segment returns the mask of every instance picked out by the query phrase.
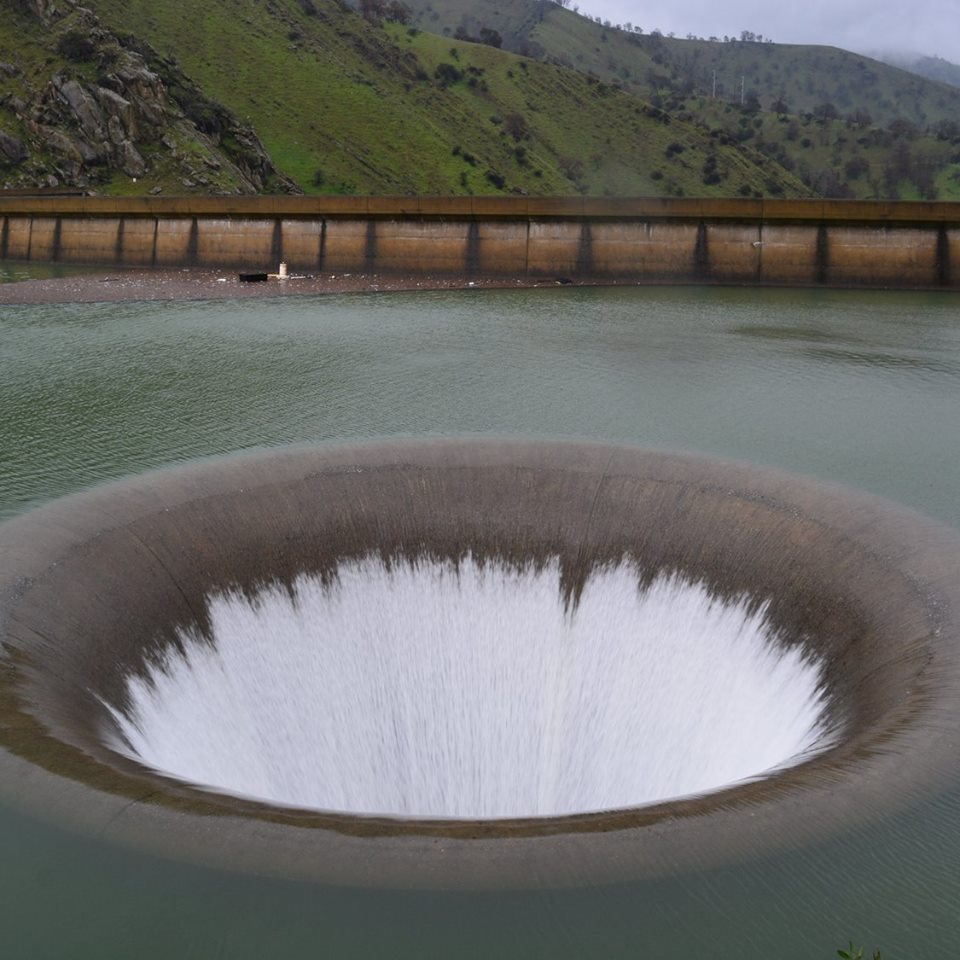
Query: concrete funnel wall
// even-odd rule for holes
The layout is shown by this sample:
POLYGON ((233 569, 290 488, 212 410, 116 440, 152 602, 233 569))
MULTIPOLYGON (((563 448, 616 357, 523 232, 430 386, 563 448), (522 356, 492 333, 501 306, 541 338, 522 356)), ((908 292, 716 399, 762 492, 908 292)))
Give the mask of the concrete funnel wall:
POLYGON ((161 472, 62 500, 0 528, 0 745, 0 792, 34 811, 154 852, 255 872, 356 884, 487 888, 594 883, 693 870, 819 840, 832 831, 852 828, 931 790, 957 766, 960 735, 960 540, 955 532, 875 498, 737 464, 599 445, 478 441, 447 441, 277 451, 161 472), (177 626, 206 630, 206 596, 224 587, 251 592, 266 583, 289 584, 302 572, 331 577, 341 561, 373 554, 386 558, 461 558, 467 555, 521 565, 559 557, 564 592, 574 604, 590 570, 628 556, 649 576, 672 570, 705 584, 719 597, 747 595, 768 605, 769 616, 786 643, 816 652, 824 661, 832 716, 844 733, 827 752, 771 777, 697 798, 587 815, 496 821, 403 820, 290 809, 199 790, 146 769, 105 746, 103 699, 122 704, 126 678, 177 641, 177 626))

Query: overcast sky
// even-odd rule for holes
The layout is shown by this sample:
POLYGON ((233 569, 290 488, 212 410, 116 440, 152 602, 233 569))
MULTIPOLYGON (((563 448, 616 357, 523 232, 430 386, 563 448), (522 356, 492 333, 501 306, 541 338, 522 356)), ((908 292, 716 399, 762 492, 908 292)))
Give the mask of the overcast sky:
POLYGON ((658 27, 664 34, 673 31, 679 38, 691 33, 701 36, 739 35, 741 30, 749 30, 782 43, 824 43, 866 53, 900 51, 939 56, 960 64, 960 0, 908 0, 902 3, 891 0, 800 0, 794 3, 777 3, 754 0, 573 0, 579 3, 580 12, 609 19, 614 23, 632 22, 647 32, 658 27))

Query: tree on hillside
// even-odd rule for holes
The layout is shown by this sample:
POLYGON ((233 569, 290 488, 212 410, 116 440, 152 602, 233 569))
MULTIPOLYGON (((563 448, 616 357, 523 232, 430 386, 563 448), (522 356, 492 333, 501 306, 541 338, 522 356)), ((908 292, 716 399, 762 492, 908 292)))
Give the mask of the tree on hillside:
POLYGON ((836 107, 832 102, 827 101, 817 105, 813 111, 813 115, 816 120, 821 123, 825 123, 828 121, 839 119, 839 113, 836 107))
POLYGON ((406 24, 410 22, 412 18, 412 9, 400 0, 390 0, 385 9, 385 18, 389 21, 401 24, 406 24))
POLYGON ((374 23, 379 22, 383 17, 386 7, 384 0, 359 0, 359 10, 361 15, 367 20, 374 23))
POLYGON ((505 132, 515 140, 518 141, 524 138, 528 131, 528 127, 526 119, 519 112, 516 112, 505 115, 503 125, 505 132))
POLYGON ((479 33, 479 39, 480 43, 496 48, 501 48, 502 44, 502 37, 500 33, 493 29, 485 27, 481 27, 479 33))
POLYGON ((858 107, 848 114, 847 121, 848 126, 859 129, 865 128, 872 125, 873 119, 869 111, 862 107, 858 107))

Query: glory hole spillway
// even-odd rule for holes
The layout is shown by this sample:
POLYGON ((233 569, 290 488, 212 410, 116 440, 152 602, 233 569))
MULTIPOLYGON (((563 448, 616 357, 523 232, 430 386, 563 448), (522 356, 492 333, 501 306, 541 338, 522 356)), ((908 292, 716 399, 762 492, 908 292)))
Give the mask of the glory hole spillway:
MULTIPOLYGON (((920 895, 931 913, 950 911, 950 841, 917 842, 923 831, 948 823, 958 749, 960 538, 951 527, 875 494, 886 491, 943 519, 953 498, 948 469, 915 479, 918 460, 951 446, 947 409, 957 398, 948 324, 924 326, 897 340, 880 304, 831 295, 783 322, 787 294, 765 291, 759 308, 726 291, 705 305, 690 291, 551 292, 487 297, 487 326, 475 327, 469 295, 283 303, 264 331, 261 304, 84 307, 75 326, 54 308, 25 310, 26 324, 4 320, 12 362, 1 380, 5 403, 46 430, 58 461, 90 487, 63 498, 42 492, 63 475, 36 453, 10 462, 0 493, 46 505, 14 511, 0 529, 0 794, 8 805, 90 837, 89 859, 119 856, 165 917, 179 916, 180 886, 214 890, 189 935, 210 950, 228 926, 209 917, 226 897, 238 956, 264 950, 256 917, 278 916, 309 940, 315 910, 342 947, 384 933, 412 944, 430 919, 429 948, 456 950, 466 936, 510 952, 523 914, 562 904, 576 930, 616 929, 615 953, 637 943, 676 957, 698 933, 676 938, 663 924, 687 915, 724 957, 740 942, 718 917, 748 924, 751 910, 786 898, 818 913, 829 897, 846 923, 912 915, 920 895), (449 435, 518 423, 529 436, 358 440, 370 425, 412 433, 439 410, 449 435), (92 370, 116 396, 125 430, 109 429, 102 405, 64 425, 59 409, 81 405, 92 370), (881 906, 843 903, 850 864, 857 882, 900 891, 881 906), (878 424, 897 446, 881 479, 861 465, 878 424), (47 383, 49 352, 64 342, 77 379, 47 383), (710 454, 658 452, 667 424, 689 449, 708 449, 715 432, 727 446, 710 454), (609 433, 605 442, 537 439, 561 423, 574 435, 609 433), (822 444, 845 485, 798 476, 823 471, 822 444), (750 462, 767 443, 790 472, 750 462), (292 881, 301 882, 311 908, 294 920, 292 881), (392 901, 394 889, 456 899, 392 901), (260 441, 279 445, 238 455, 209 456, 260 441), (376 906, 369 934, 348 919, 376 906), (867 869, 890 850, 899 870, 867 869), (169 408, 171 372, 184 401, 169 408), (336 420, 338 435, 324 438, 318 425, 336 420), (684 392, 679 369, 700 385, 684 392), (936 889, 909 881, 922 870, 936 889), (722 911, 703 908, 708 888, 722 911)), ((757 935, 806 955, 812 938, 858 935, 796 920, 757 935)), ((116 892, 119 915, 146 918, 135 891, 116 892)), ((936 957, 950 931, 912 928, 936 957)), ((23 876, 46 853, 26 846, 23 876)), ((543 950, 563 956, 563 944, 543 933, 543 950)))
POLYGON ((152 782, 164 802, 141 804, 123 818, 147 842, 227 864, 238 847, 266 871, 370 883, 411 878, 449 885, 527 884, 577 851, 577 876, 606 880, 683 868, 686 850, 723 860, 746 842, 726 820, 748 804, 761 846, 828 828, 913 765, 913 780, 932 776, 937 750, 911 746, 945 718, 938 705, 956 691, 957 628, 935 596, 957 592, 925 554, 884 560, 916 525, 864 500, 721 463, 582 444, 445 442, 275 453, 164 473, 69 500, 9 525, 5 538, 4 645, 17 664, 5 685, 6 709, 36 721, 39 735, 18 742, 19 757, 42 762, 55 782, 37 786, 38 802, 63 796, 57 777, 71 764, 73 789, 110 785, 80 802, 116 805, 152 782), (437 835, 460 848, 455 862, 434 852, 437 835), (666 856, 654 854, 647 836, 673 834, 666 856), (871 757, 871 743, 903 746, 871 757), (211 828, 216 809, 235 816, 211 828), (615 867, 608 860, 611 841, 621 849, 615 867), (802 817, 784 799, 803 797, 802 817), (396 860, 398 837, 409 853, 396 860))

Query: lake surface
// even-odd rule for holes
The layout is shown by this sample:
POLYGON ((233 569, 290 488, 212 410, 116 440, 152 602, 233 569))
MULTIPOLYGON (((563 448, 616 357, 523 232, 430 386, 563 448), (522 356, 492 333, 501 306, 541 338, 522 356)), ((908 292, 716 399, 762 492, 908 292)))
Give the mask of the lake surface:
MULTIPOLYGON (((257 447, 392 436, 474 435, 595 439, 723 455, 846 483, 888 497, 960 528, 960 295, 700 288, 579 288, 494 292, 369 295, 224 303, 137 303, 0 307, 0 519, 97 482, 177 462, 257 447)), ((229 874, 143 856, 0 809, 0 955, 36 958, 492 957, 525 958, 622 957, 811 960, 830 957, 850 939, 882 950, 884 960, 956 958, 960 938, 960 768, 953 789, 880 821, 866 816, 863 828, 784 855, 662 881, 603 888, 476 895, 343 890, 229 874)))
POLYGON ((0 260, 0 283, 8 283, 51 278, 73 276, 94 271, 95 267, 59 263, 6 261, 0 260))

